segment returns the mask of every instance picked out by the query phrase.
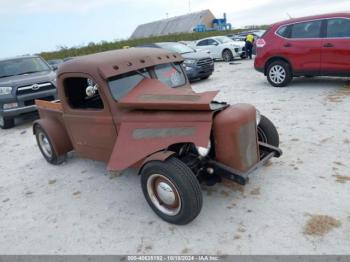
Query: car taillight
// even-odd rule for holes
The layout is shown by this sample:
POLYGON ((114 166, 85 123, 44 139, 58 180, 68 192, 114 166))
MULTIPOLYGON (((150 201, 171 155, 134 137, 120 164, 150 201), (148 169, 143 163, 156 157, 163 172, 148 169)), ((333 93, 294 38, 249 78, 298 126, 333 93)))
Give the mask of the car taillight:
POLYGON ((257 40, 256 43, 256 47, 261 48, 265 46, 266 44, 266 43, 264 39, 261 38, 257 40))

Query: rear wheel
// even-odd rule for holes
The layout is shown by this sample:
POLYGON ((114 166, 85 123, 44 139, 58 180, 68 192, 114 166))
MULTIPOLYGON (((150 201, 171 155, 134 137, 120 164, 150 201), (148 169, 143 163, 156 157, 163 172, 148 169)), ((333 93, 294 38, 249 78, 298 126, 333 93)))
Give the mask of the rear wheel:
POLYGON ((56 165, 62 164, 66 159, 66 154, 62 155, 58 155, 52 145, 52 143, 49 138, 47 134, 40 126, 36 126, 35 131, 36 140, 40 150, 45 159, 51 164, 56 165))
POLYGON ((291 69, 290 68, 289 64, 283 61, 275 61, 270 64, 267 69, 267 78, 270 84, 275 87, 283 87, 287 86, 292 79, 291 69))
POLYGON ((196 177, 188 166, 175 157, 172 157, 164 162, 158 161, 151 161, 144 166, 141 172, 141 184, 144 195, 148 203, 157 215, 167 222, 180 225, 187 224, 197 217, 201 210, 202 206, 202 195, 199 183, 196 177))
POLYGON ((225 62, 228 62, 233 60, 233 55, 231 50, 227 49, 225 49, 222 54, 222 57, 225 62))
POLYGON ((5 129, 11 128, 13 127, 15 123, 14 122, 14 118, 9 118, 2 116, 0 116, 0 128, 5 129))

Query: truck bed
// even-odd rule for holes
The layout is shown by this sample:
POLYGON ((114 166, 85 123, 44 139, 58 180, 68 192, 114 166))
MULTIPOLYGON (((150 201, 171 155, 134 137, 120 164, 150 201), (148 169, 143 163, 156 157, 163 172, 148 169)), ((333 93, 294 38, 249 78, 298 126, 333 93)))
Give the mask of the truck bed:
POLYGON ((39 99, 35 100, 35 102, 36 105, 40 116, 40 118, 53 118, 61 122, 62 122, 63 118, 62 119, 63 109, 60 100, 48 101, 42 100, 38 100, 39 99))

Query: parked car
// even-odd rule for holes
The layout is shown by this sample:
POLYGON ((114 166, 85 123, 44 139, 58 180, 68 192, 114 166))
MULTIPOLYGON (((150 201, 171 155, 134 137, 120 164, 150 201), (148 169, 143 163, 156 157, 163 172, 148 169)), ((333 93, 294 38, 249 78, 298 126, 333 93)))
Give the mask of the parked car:
POLYGON ((205 50, 209 50, 212 58, 217 59, 222 59, 225 61, 231 61, 235 58, 241 58, 245 57, 245 43, 243 42, 234 41, 226 36, 217 36, 215 37, 211 37, 198 40, 195 44, 195 49, 205 50))
POLYGON ((64 62, 62 59, 53 59, 51 60, 47 60, 47 63, 54 69, 52 70, 57 70, 60 65, 64 62))
POLYGON ((56 75, 52 68, 47 64, 45 60, 38 56, 22 56, 24 57, 19 57, 0 60, 0 127, 4 129, 14 127, 14 118, 24 113, 36 111, 34 100, 39 98, 45 100, 52 100, 56 99, 56 75))
POLYGON ((226 103, 212 101, 218 91, 196 93, 192 90, 181 65, 184 59, 177 53, 155 48, 131 48, 117 50, 80 57, 64 63, 57 72, 59 101, 51 102, 37 100, 40 119, 34 122, 33 128, 39 148, 44 158, 51 164, 61 164, 69 151, 75 150, 82 157, 106 162, 109 170, 121 170, 131 167, 137 168, 141 178, 141 187, 147 202, 157 215, 169 223, 186 224, 192 221, 200 212, 202 205, 202 197, 200 182, 212 185, 220 181, 222 177, 243 185, 247 183, 249 173, 262 165, 270 159, 281 155, 278 133, 272 122, 258 112, 253 105, 245 104, 230 105, 226 103))
POLYGON ((329 14, 292 19, 274 24, 261 39, 257 40, 256 44, 257 50, 257 55, 255 59, 255 68, 266 75, 269 82, 272 86, 279 87, 287 86, 293 77, 304 76, 350 76, 350 13, 334 13, 329 14))
POLYGON ((183 64, 185 69, 186 74, 189 80, 202 79, 206 79, 210 77, 214 70, 214 61, 208 53, 202 52, 198 52, 194 49, 181 43, 173 42, 158 42, 160 43, 146 44, 141 46, 145 47, 149 47, 162 48, 172 52, 176 52, 181 54, 185 59, 183 64))

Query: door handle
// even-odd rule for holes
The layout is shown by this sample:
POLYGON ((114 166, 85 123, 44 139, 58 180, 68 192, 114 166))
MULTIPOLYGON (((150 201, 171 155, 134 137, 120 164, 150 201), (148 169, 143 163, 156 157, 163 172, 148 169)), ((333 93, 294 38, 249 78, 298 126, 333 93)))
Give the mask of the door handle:
POLYGON ((293 46, 289 43, 287 43, 282 46, 286 47, 288 47, 286 48, 293 46))
POLYGON ((335 46, 331 43, 327 43, 323 45, 325 46, 324 47, 328 48, 333 47, 335 46))

